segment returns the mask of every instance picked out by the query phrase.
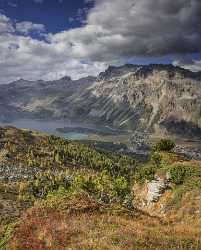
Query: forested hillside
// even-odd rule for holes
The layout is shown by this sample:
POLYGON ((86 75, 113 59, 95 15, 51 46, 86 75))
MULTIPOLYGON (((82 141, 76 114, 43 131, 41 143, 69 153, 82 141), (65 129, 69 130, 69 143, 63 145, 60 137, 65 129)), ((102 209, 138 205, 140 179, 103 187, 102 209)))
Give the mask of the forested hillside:
POLYGON ((103 151, 78 143, 71 142, 55 137, 28 130, 21 130, 11 127, 0 128, 0 249, 128 249, 201 249, 200 217, 201 209, 200 195, 201 187, 201 162, 188 160, 171 152, 175 145, 172 141, 163 139, 154 147, 148 161, 141 163, 137 162, 133 157, 103 151))

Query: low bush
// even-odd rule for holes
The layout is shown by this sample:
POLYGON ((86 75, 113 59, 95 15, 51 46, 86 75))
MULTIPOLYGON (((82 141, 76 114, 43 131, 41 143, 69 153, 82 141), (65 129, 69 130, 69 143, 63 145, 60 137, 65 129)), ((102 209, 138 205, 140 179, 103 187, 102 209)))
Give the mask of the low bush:
POLYGON ((171 140, 167 139, 162 139, 155 145, 154 149, 157 151, 170 151, 175 147, 175 143, 171 140))
POLYGON ((98 200, 108 203, 110 203, 113 201, 117 201, 122 203, 127 195, 130 194, 132 185, 125 177, 121 176, 112 176, 106 171, 96 173, 83 172, 78 170, 71 173, 68 171, 64 172, 60 172, 60 174, 51 173, 51 172, 40 173, 35 180, 27 182, 27 185, 21 184, 19 190, 19 194, 18 199, 21 201, 31 200, 35 200, 39 198, 46 198, 49 193, 56 191, 60 189, 65 190, 70 193, 82 191, 86 192, 91 195, 98 200))
POLYGON ((171 182, 172 182, 177 185, 184 184, 182 183, 187 182, 189 183, 193 178, 197 178, 196 179, 198 183, 198 179, 200 183, 201 179, 201 170, 200 168, 187 166, 177 165, 179 166, 174 166, 174 167, 170 169, 170 176, 171 182))
POLYGON ((11 223, 7 225, 3 227, 4 228, 0 230, 0 249, 3 250, 5 249, 6 250, 5 246, 7 243, 11 238, 14 230, 17 226, 17 223, 11 223))
POLYGON ((162 157, 160 154, 161 153, 155 152, 151 154, 151 160, 158 169, 161 165, 162 157))
POLYGON ((139 169, 135 176, 135 180, 138 182, 144 183, 143 182, 146 180, 150 181, 154 179, 156 170, 154 167, 150 166, 144 166, 146 167, 139 168, 139 169))
POLYGON ((177 166, 173 167, 170 171, 170 176, 171 182, 172 182, 177 185, 182 184, 183 184, 183 183, 186 179, 186 178, 190 177, 192 173, 191 168, 182 166, 177 166))

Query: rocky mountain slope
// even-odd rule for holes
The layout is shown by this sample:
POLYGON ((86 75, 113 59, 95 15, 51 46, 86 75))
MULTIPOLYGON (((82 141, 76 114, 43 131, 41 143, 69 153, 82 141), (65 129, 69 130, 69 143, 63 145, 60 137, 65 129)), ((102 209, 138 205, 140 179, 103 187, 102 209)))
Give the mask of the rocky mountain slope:
POLYGON ((47 118, 69 118, 78 119, 85 121, 95 122, 111 125, 116 127, 134 129, 156 133, 169 133, 173 134, 199 137, 201 133, 201 72, 196 73, 177 67, 170 65, 126 65, 119 67, 110 67, 96 78, 91 77, 74 81, 67 77, 58 81, 48 82, 39 81, 37 82, 30 82, 22 80, 6 85, 0 86, 0 109, 1 118, 12 118, 18 115, 28 117, 47 118))
POLYGON ((75 105, 83 103, 85 108, 83 112, 89 117, 99 121, 105 121, 119 127, 128 127, 133 129, 146 130, 154 132, 160 132, 165 129, 172 133, 184 133, 192 136, 201 133, 201 74, 188 71, 169 65, 150 65, 148 66, 126 66, 118 68, 110 68, 105 72, 100 75, 96 82, 85 91, 79 100, 74 100, 75 105))
POLYGON ((45 119, 50 118, 57 118, 61 119, 66 117, 64 116, 69 112, 66 112, 66 108, 63 104, 63 100, 67 99, 75 93, 80 93, 92 83, 96 79, 93 77, 89 77, 74 81, 69 77, 65 77, 56 81, 29 81, 21 79, 15 82, 11 83, 7 85, 0 85, 0 120, 5 121, 13 119, 22 117, 41 118, 45 119))

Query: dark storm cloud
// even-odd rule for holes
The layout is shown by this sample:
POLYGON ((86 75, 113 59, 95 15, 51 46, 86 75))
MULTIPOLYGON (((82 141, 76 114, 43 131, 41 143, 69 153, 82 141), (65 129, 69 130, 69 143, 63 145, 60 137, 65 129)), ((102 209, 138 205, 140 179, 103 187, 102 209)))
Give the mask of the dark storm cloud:
MULTIPOLYGON (((87 25, 94 27, 93 31, 84 27, 80 32, 80 39, 79 43, 83 44, 83 49, 88 50, 88 55, 94 60, 99 59, 104 60, 106 55, 117 57, 148 56, 155 56, 166 55, 174 53, 184 53, 201 52, 201 1, 199 0, 140 0, 97 0, 95 6, 88 15, 87 25), (92 40, 89 42, 87 37, 92 40)), ((79 39, 79 35, 75 33, 75 37, 79 39)))

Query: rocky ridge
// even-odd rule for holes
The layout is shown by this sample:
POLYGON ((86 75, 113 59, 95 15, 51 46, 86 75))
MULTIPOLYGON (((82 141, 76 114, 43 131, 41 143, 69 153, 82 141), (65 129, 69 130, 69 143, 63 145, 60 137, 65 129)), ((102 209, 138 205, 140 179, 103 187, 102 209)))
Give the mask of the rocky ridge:
POLYGON ((171 121, 177 122, 177 133, 184 131, 187 136, 194 136, 200 134, 201 120, 200 112, 201 110, 201 87, 200 74, 187 71, 181 69, 170 65, 152 65, 148 66, 135 66, 126 73, 124 68, 117 72, 110 69, 99 76, 98 80, 82 95, 80 103, 85 103, 86 110, 84 110, 87 116, 92 117, 96 120, 108 122, 117 127, 127 127, 135 130, 148 131, 159 133, 163 133, 167 132, 174 133, 171 125, 169 126, 171 121))
POLYGON ((22 80, 6 85, 0 85, 0 96, 1 102, 0 107, 1 119, 8 119, 18 117, 26 117, 47 119, 73 119, 95 123, 100 123, 110 125, 115 127, 143 131, 160 134, 175 134, 188 137, 201 137, 201 72, 196 73, 171 65, 128 65, 117 67, 110 66, 106 71, 101 73, 97 78, 89 77, 74 81, 67 77, 61 79, 57 81, 48 81, 50 82, 39 81, 33 82, 22 80), (8 112, 4 111, 7 107, 8 112))

